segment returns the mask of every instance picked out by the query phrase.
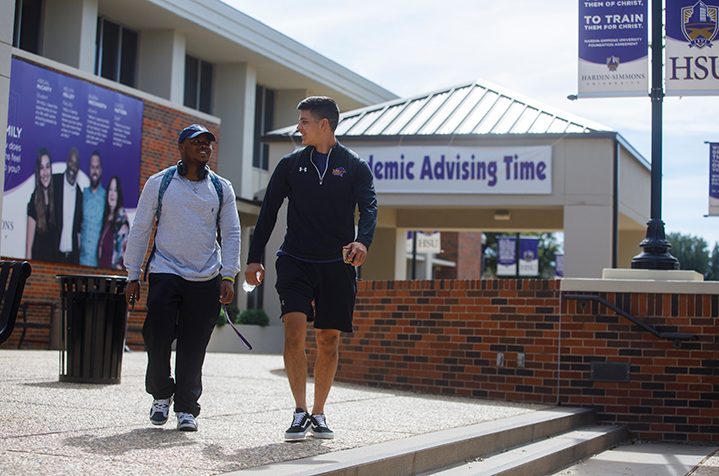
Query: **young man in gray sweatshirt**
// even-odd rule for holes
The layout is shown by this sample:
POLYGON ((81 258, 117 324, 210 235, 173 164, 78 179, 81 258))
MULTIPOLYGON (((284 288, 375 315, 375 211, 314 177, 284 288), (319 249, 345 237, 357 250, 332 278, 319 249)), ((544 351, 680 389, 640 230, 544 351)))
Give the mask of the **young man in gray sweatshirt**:
POLYGON ((199 398, 202 392, 201 374, 207 345, 222 304, 232 303, 234 296, 234 280, 240 269, 240 225, 233 188, 230 182, 210 171, 208 165, 213 149, 214 135, 202 125, 194 124, 180 131, 178 146, 181 160, 177 165, 151 176, 146 182, 138 203, 136 215, 129 234, 124 261, 129 276, 125 293, 127 302, 132 305, 141 299, 140 278, 144 259, 155 219, 158 223, 153 250, 147 264, 149 273, 148 312, 143 328, 143 335, 148 357, 146 389, 154 398, 150 413, 151 424, 162 425, 167 422, 172 399, 178 422, 177 428, 182 431, 197 431, 196 417, 200 414, 199 398), (174 380, 171 371, 171 344, 177 338, 174 380), (217 227, 221 232, 221 247, 218 242, 217 227), (158 196, 163 188, 161 202, 158 196))

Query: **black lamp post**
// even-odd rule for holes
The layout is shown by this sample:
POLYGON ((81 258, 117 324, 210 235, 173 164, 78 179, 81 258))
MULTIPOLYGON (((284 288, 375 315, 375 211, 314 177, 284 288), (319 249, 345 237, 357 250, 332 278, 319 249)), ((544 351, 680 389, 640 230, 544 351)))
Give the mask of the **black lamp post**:
POLYGON ((652 61, 651 71, 652 83, 650 98, 652 102, 651 135, 651 201, 650 220, 647 224, 647 231, 645 239, 639 245, 644 251, 633 258, 631 264, 632 269, 670 270, 679 268, 679 261, 668 252, 672 245, 667 241, 665 234, 664 223, 661 218, 662 180, 662 110, 664 93, 662 80, 663 54, 663 0, 652 0, 652 43, 651 47, 652 61))

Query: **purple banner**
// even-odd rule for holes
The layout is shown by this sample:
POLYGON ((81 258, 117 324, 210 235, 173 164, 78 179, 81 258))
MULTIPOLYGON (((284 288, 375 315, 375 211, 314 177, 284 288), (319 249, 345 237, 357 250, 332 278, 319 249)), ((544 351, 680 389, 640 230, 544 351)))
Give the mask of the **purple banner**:
POLYGON ((519 243, 519 276, 539 276, 539 263, 538 248, 539 242, 538 238, 528 237, 521 237, 519 243))
POLYGON ((714 216, 719 214, 719 143, 709 143, 709 161, 710 165, 709 176, 709 213, 707 214, 714 216))
POLYGON ((666 21, 665 74, 667 95, 719 95, 719 58, 716 51, 719 40, 719 0, 674 0, 666 4, 666 21))
POLYGON ((512 236, 499 236, 497 239, 497 276, 515 276, 517 272, 516 243, 516 237, 512 236))
POLYGON ((13 58, 11 73, 5 166, 2 255, 12 257, 68 262, 95 266, 119 268, 124 236, 134 214, 139 194, 143 107, 141 100, 13 58), (86 259, 80 260, 81 250, 86 259))
POLYGON ((555 257, 555 276, 560 277, 564 277, 564 255, 562 254, 556 254, 555 257))
POLYGON ((611 0, 593 1, 579 0, 579 74, 578 91, 580 97, 600 97, 646 95, 648 86, 648 20, 646 0, 615 1, 611 0))

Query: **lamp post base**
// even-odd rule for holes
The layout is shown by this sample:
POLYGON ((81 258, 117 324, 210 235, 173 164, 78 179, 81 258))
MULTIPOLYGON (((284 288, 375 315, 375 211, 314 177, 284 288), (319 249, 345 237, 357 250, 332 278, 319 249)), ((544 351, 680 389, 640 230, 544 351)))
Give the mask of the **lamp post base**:
POLYGON ((651 219, 647 224, 647 232, 646 237, 639 245, 644 251, 632 259, 631 268, 636 269, 665 270, 675 270, 679 269, 679 261, 673 256, 669 252, 671 245, 666 239, 664 228, 664 222, 659 219, 651 219))

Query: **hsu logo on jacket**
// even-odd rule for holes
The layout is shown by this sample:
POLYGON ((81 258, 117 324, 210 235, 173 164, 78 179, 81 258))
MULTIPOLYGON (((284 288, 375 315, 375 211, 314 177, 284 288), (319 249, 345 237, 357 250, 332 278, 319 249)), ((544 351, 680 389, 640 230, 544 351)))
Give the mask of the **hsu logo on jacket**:
POLYGON ((339 167, 332 169, 332 175, 337 176, 341 178, 347 173, 346 169, 343 167, 339 167))

